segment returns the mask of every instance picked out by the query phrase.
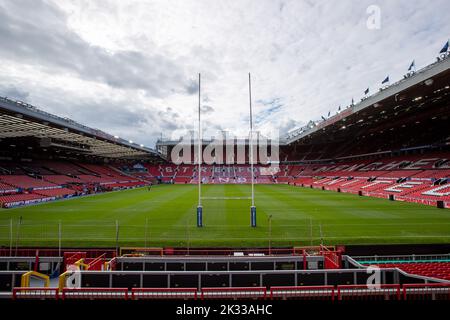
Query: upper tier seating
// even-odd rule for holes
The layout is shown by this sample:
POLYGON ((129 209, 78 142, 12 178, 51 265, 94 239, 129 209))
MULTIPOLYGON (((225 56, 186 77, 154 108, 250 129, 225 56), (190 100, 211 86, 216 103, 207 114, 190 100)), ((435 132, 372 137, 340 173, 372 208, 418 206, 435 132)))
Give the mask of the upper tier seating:
POLYGON ((53 184, 63 185, 71 183, 80 183, 84 182, 79 179, 63 175, 45 175, 47 176, 43 176, 43 179, 50 182, 55 183, 53 184))
POLYGON ((0 181, 8 184, 15 187, 20 188, 26 189, 33 188, 47 188, 56 187, 57 185, 47 181, 39 179, 36 179, 28 176, 20 175, 11 175, 7 176, 0 176, 0 181))
POLYGON ((174 179, 174 183, 179 184, 185 184, 190 182, 191 180, 191 178, 189 177, 175 177, 174 179))
POLYGON ((152 176, 157 177, 162 175, 160 171, 160 169, 161 169, 159 165, 154 165, 144 164, 144 166, 152 176))
POLYGON ((21 167, 14 162, 1 162, 0 165, 0 174, 3 175, 22 175, 26 174, 22 167, 21 167))
POLYGON ((0 182, 0 194, 5 193, 17 192, 17 188, 2 182, 0 182))
POLYGON ((91 175, 78 175, 79 179, 84 183, 98 183, 102 184, 109 183, 113 183, 118 182, 118 180, 114 178, 108 177, 102 177, 91 175))
POLYGON ((136 173, 132 173, 131 175, 140 180, 146 181, 151 182, 149 181, 154 181, 155 179, 151 174, 144 172, 134 172, 136 173))
POLYGON ((84 168, 106 179, 107 179, 111 178, 113 181, 117 181, 128 180, 136 181, 136 179, 132 177, 119 172, 114 169, 107 166, 96 165, 92 164, 79 164, 79 166, 84 168))
POLYGON ((176 177, 191 177, 194 175, 194 171, 196 167, 193 165, 181 165, 176 167, 176 177))
POLYGON ((52 189, 40 190, 36 191, 35 194, 51 197, 61 197, 69 195, 72 195, 76 193, 74 190, 66 188, 55 188, 57 189, 52 189))
POLYGON ((47 168, 56 173, 64 175, 71 175, 75 176, 81 174, 86 174, 89 172, 88 171, 74 164, 69 162, 47 161, 42 161, 41 164, 43 167, 47 168))

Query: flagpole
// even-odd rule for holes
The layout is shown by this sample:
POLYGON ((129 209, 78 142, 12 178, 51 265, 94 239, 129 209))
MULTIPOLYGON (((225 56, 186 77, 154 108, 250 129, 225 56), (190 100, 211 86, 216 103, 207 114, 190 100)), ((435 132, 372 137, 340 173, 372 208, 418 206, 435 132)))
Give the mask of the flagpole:
POLYGON ((252 104, 251 81, 251 75, 249 72, 248 76, 249 86, 249 102, 250 120, 249 118, 250 124, 250 139, 249 143, 250 153, 251 178, 251 227, 256 227, 256 210, 254 198, 254 171, 253 160, 254 156, 253 151, 253 127, 252 104))
POLYGON ((201 75, 199 72, 198 77, 198 142, 197 140, 198 146, 198 150, 197 148, 198 154, 197 158, 198 160, 198 195, 197 218, 197 227, 202 227, 203 225, 202 213, 203 213, 202 207, 201 196, 201 182, 202 176, 201 171, 202 155, 201 122, 201 75))

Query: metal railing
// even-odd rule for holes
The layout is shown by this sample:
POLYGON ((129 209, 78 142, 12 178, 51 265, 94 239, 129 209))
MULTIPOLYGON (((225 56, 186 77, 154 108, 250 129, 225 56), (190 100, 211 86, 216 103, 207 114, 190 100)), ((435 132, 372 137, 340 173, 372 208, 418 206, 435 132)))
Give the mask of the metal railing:
POLYGON ((115 288, 65 288, 60 292, 55 288, 13 288, 12 299, 56 299, 67 300, 71 299, 106 300, 140 300, 144 299, 191 300, 227 299, 236 300, 242 299, 267 300, 287 300, 291 299, 302 300, 370 300, 450 300, 450 284, 406 284, 402 286, 395 284, 376 287, 342 285, 338 286, 315 286, 293 287, 246 287, 224 288, 181 288, 174 289, 158 288, 115 288))

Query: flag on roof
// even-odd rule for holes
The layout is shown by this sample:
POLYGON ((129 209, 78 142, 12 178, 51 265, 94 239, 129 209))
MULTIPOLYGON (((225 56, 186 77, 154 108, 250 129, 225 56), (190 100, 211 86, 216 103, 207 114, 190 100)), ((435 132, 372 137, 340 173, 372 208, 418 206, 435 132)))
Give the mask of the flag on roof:
POLYGON ((440 53, 446 53, 448 51, 449 47, 449 41, 447 41, 444 46, 441 50, 440 53))
POLYGON ((369 92, 369 88, 367 88, 364 92, 364 93, 366 96, 369 92))
POLYGON ((410 65, 408 69, 408 71, 411 71, 415 66, 415 60, 413 60, 410 65))
POLYGON ((382 82, 382 84, 388 83, 389 81, 389 76, 387 76, 382 82))

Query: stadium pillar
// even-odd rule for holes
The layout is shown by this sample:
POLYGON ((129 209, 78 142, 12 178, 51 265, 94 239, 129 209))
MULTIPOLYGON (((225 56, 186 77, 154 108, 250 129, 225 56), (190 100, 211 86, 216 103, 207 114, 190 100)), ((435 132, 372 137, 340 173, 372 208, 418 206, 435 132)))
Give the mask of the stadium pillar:
POLYGON ((255 227, 257 226, 256 213, 256 208, 255 206, 251 206, 251 227, 255 227))
POLYGON ((202 211, 202 206, 198 206, 197 209, 197 227, 201 227, 203 226, 202 211))

